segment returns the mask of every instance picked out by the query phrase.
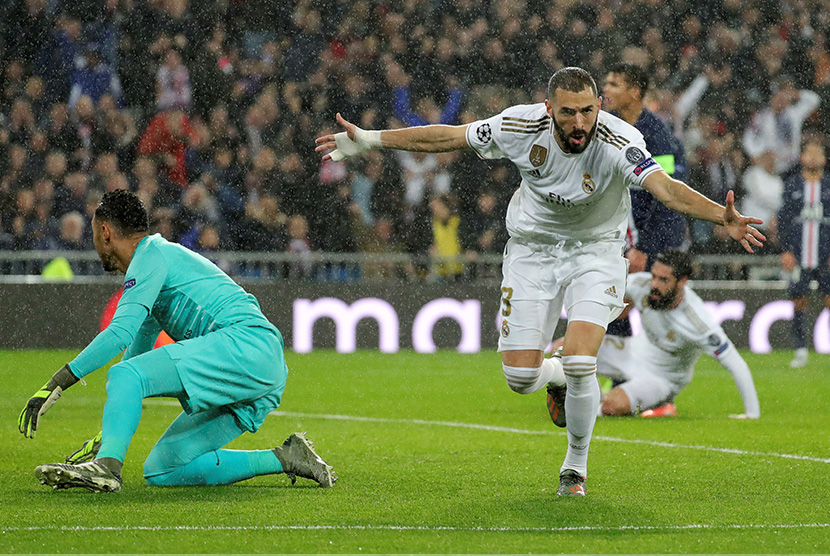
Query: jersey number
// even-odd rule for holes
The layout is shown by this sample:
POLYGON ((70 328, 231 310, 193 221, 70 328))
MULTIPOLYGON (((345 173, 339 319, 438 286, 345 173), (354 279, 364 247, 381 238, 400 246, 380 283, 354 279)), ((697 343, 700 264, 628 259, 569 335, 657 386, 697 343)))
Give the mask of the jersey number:
POLYGON ((506 317, 510 315, 512 308, 510 300, 511 300, 513 293, 513 288, 505 287, 501 287, 502 296, 502 300, 503 308, 501 314, 506 317))

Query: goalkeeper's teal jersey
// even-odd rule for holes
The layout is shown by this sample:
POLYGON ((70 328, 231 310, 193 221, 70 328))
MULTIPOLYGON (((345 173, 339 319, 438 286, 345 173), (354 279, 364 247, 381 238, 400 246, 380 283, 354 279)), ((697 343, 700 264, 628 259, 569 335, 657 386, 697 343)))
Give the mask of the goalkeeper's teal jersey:
POLYGON ((274 327, 263 315, 255 297, 247 293, 212 262, 178 244, 169 242, 157 234, 145 238, 139 243, 125 277, 123 295, 118 305, 134 303, 144 306, 172 339, 176 341, 202 336, 212 331, 229 325, 241 323, 269 328, 274 327))
POLYGON ((136 249, 125 276, 122 295, 112 322, 70 365, 73 373, 81 377, 101 367, 121 351, 129 347, 126 358, 150 349, 157 333, 162 329, 175 341, 199 337, 231 325, 252 326, 268 329, 279 335, 278 331, 264 316, 255 297, 246 292, 211 261, 177 244, 169 242, 157 234, 142 239, 136 249), (143 343, 148 345, 137 348, 133 343, 143 343))

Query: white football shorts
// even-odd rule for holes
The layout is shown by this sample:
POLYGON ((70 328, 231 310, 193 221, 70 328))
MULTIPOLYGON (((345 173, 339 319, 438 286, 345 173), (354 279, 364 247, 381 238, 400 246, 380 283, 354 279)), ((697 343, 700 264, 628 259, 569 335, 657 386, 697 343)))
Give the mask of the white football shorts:
POLYGON ((571 240, 559 245, 527 243, 510 238, 505 248, 501 300, 499 351, 520 350, 544 350, 552 339, 557 322, 564 307, 569 319, 591 322, 605 328, 622 310, 629 261, 622 256, 624 242, 620 240, 604 240, 585 243, 571 240))
POLYGON ((679 382, 674 380, 682 377, 671 376, 667 373, 659 373, 659 369, 653 368, 657 357, 647 348, 652 347, 644 333, 631 337, 605 336, 597 356, 597 374, 623 383, 618 386, 627 394, 633 414, 661 406, 673 400, 690 379, 679 382))

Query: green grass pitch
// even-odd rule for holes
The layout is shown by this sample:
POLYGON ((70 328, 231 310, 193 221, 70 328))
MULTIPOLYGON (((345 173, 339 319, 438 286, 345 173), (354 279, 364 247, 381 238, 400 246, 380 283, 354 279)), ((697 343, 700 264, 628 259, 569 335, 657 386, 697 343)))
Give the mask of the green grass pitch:
POLYGON ((37 464, 60 460, 99 430, 106 374, 102 369, 68 392, 43 420, 36 440, 27 440, 16 431, 17 416, 29 396, 77 352, 56 351, 0 351, 2 420, 0 486, 0 552, 7 553, 327 553, 830 553, 830 356, 814 355, 805 369, 788 369, 789 352, 747 356, 761 399, 762 420, 732 421, 727 415, 743 411, 731 375, 709 358, 702 358, 692 383, 677 399, 680 417, 663 419, 599 419, 592 444, 587 499, 557 499, 555 492, 567 437, 549 421, 542 392, 522 397, 506 388, 497 353, 380 354, 375 352, 288 354, 290 375, 282 406, 256 435, 243 435, 230 446, 243 449, 271 448, 294 431, 306 431, 341 478, 333 489, 319 489, 301 480, 293 487, 284 475, 262 477, 228 487, 147 488, 141 477, 143 459, 179 410, 171 400, 149 400, 126 461, 124 490, 118 494, 94 494, 78 490, 54 492, 36 482, 32 471, 37 464))

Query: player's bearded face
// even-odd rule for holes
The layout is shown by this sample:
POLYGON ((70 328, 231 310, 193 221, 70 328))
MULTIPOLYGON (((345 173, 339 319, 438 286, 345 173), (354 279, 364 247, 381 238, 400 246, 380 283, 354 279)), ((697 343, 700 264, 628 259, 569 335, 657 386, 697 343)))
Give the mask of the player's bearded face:
POLYGON ((657 310, 665 310, 673 305, 678 295, 680 288, 679 284, 675 283, 674 287, 670 288, 665 291, 660 291, 657 287, 652 287, 648 299, 648 303, 651 308, 657 310))
POLYGON ((589 145, 594 136, 596 131, 597 121, 595 120, 593 126, 589 131, 582 128, 575 128, 568 132, 561 126, 554 116, 553 121, 554 129, 557 135, 565 149, 569 153, 577 154, 585 151, 589 145))
POLYGON ((102 264, 105 271, 110 272, 117 270, 116 259, 112 249, 111 243, 105 240, 103 228, 96 218, 93 218, 92 224, 93 230, 93 242, 102 264))
POLYGON ((597 98, 595 91, 590 87, 586 87, 583 91, 575 92, 557 88, 550 101, 545 101, 548 112, 552 119, 557 141, 565 152, 575 154, 584 152, 588 147, 595 134, 598 120, 598 115, 601 105, 601 99, 597 98))

